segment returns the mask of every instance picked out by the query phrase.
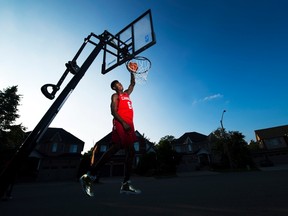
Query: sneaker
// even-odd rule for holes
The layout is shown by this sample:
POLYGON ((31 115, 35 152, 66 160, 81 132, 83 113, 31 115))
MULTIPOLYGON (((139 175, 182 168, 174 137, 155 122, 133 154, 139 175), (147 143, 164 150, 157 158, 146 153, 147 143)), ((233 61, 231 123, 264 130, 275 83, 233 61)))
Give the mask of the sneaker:
POLYGON ((83 190, 88 196, 93 197, 94 195, 93 191, 92 190, 93 179, 89 176, 89 175, 85 174, 81 176, 79 180, 83 190))
POLYGON ((129 181, 122 183, 122 185, 120 190, 120 194, 124 194, 122 193, 129 194, 141 194, 141 190, 137 189, 136 189, 131 185, 131 181, 129 181))

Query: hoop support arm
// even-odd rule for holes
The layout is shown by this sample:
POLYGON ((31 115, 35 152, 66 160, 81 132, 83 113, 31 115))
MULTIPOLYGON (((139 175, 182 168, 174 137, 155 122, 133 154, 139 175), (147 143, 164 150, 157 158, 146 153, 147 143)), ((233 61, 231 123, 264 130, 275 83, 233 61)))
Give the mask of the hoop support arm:
MULTIPOLYGON (((24 159, 29 156, 29 155, 40 141, 42 137, 45 133, 47 129, 73 91, 97 56, 103 47, 105 42, 100 41, 98 45, 94 48, 83 64, 79 70, 73 77, 66 86, 54 102, 33 130, 19 148, 8 164, 0 174, 0 198, 4 195, 11 181, 13 181, 14 176, 23 160, 24 159)), ((46 84, 46 88, 51 87, 57 88, 51 84, 46 84)), ((78 52, 74 60, 76 60, 79 55, 77 57, 78 52)))
MULTIPOLYGON (((74 76, 80 69, 76 62, 78 58, 82 52, 85 47, 87 43, 90 39, 92 35, 92 33, 86 38, 85 38, 83 43, 72 60, 73 61, 67 61, 69 62, 65 64, 66 68, 67 68, 61 77, 56 85, 54 84, 46 84, 41 87, 41 91, 44 95, 46 97, 51 100, 55 98, 55 95, 60 88, 61 85, 67 76, 70 71, 74 76), (49 91, 48 88, 51 89, 53 90, 51 91, 49 91)), ((97 46, 97 44, 94 45, 97 46)))

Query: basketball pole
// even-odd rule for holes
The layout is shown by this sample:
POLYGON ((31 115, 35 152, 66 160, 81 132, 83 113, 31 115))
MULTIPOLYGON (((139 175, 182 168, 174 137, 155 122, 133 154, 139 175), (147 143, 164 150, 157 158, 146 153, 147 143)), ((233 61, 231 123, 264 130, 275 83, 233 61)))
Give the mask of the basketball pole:
MULTIPOLYGON (((4 195, 9 185, 15 177, 15 173, 19 170, 19 166, 20 166, 23 159, 27 158, 39 142, 49 126, 73 91, 95 59, 98 55, 105 45, 106 41, 105 34, 103 34, 97 39, 101 40, 99 42, 90 54, 74 76, 69 82, 54 102, 50 107, 34 129, 25 140, 18 149, 6 167, 0 175, 0 198, 4 195)), ((87 43, 90 39, 85 39, 84 43, 80 48, 73 60, 77 61, 76 60, 87 43)), ((90 35, 88 38, 92 37, 90 35)))
POLYGON ((138 54, 156 43, 152 21, 151 10, 149 9, 143 14, 115 35, 112 34, 105 30, 101 35, 96 35, 92 33, 87 37, 73 59, 73 60, 65 64, 67 68, 62 76, 56 85, 52 84, 47 84, 41 87, 41 91, 47 98, 54 99, 56 93, 60 88, 60 86, 70 71, 74 76, 66 86, 33 130, 17 150, 8 164, 0 174, 0 198, 4 195, 7 189, 15 177, 15 174, 18 170, 23 159, 27 158, 39 142, 49 126, 60 110, 72 92, 84 75, 102 49, 104 50, 102 69, 102 75, 131 59, 138 54), (77 59, 88 42, 96 46, 95 47, 80 68, 79 67, 76 62, 77 59), (145 22, 144 24, 148 24, 145 34, 134 34, 134 24, 145 22), (115 57, 114 58, 115 64, 106 68, 105 58, 106 56, 106 52, 115 57), (137 40, 140 40, 139 36, 146 42, 140 46, 135 51, 134 36, 138 35, 137 40), (122 36, 127 39, 132 41, 127 44, 122 40, 122 36), (94 42, 90 39, 92 36, 98 39, 98 43, 94 42), (126 38, 127 31, 131 31, 130 36, 132 38, 126 38), (52 88, 52 92, 48 92, 48 88, 52 88), (133 53, 128 53, 130 48, 133 53), (113 41, 116 40, 117 44, 113 41))

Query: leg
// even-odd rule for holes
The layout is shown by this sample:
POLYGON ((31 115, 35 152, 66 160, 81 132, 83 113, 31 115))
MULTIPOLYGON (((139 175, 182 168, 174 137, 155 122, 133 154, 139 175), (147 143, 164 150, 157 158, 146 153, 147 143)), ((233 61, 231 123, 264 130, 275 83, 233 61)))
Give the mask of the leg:
POLYGON ((119 151, 120 147, 119 145, 115 144, 114 144, 108 149, 109 150, 105 152, 97 162, 97 163, 92 164, 91 168, 90 169, 90 174, 93 176, 97 175, 97 173, 108 160, 109 162, 109 160, 113 155, 119 151))
POLYGON ((115 144, 113 144, 109 149, 108 151, 103 154, 101 158, 97 161, 97 163, 90 167, 90 169, 87 173, 87 174, 82 175, 79 180, 83 190, 87 195, 91 197, 94 196, 93 190, 92 189, 93 183, 96 179, 96 175, 99 170, 111 157, 114 154, 120 149, 120 146, 115 144))
POLYGON ((126 151, 126 156, 125 167, 125 171, 124 180, 121 187, 120 191, 121 195, 122 193, 127 194, 140 194, 141 192, 141 190, 134 188, 131 184, 130 178, 132 170, 133 163, 135 152, 134 146, 132 145, 128 145, 130 146, 125 149, 126 151))
POLYGON ((98 145, 95 145, 93 149, 90 163, 90 166, 94 166, 92 165, 95 164, 95 153, 96 155, 99 151, 99 149, 98 145))
POLYGON ((135 154, 135 150, 133 145, 130 145, 125 149, 126 153, 125 167, 124 176, 124 181, 122 182, 126 182, 130 180, 130 178, 132 170, 133 162, 135 154))

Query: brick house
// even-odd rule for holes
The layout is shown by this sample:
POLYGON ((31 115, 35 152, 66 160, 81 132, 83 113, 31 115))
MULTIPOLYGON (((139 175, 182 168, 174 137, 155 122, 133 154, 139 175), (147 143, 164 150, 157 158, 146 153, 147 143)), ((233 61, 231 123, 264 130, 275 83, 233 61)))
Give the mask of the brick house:
POLYGON ((282 125, 284 126, 280 126, 268 128, 263 129, 255 130, 255 135, 257 143, 258 142, 260 150, 253 153, 253 156, 256 163, 257 164, 261 166, 278 165, 284 164, 288 164, 288 125, 282 125))
POLYGON ((187 132, 177 139, 176 139, 171 143, 174 150, 182 155, 182 159, 180 164, 177 169, 178 172, 192 171, 197 169, 206 167, 210 165, 211 161, 211 157, 210 152, 211 152, 209 140, 209 137, 205 135, 195 132, 187 132))
POLYGON ((29 156, 26 167, 26 175, 32 178, 37 181, 60 181, 75 180, 77 176, 78 168, 82 157, 81 153, 84 146, 84 142, 76 137, 65 130, 61 128, 48 128, 40 141, 36 146, 29 156))
MULTIPOLYGON (((109 162, 105 164, 105 165, 101 171, 101 176, 111 177, 112 176, 123 176, 124 172, 125 162, 125 150, 121 150, 114 155, 113 155, 109 162)), ((144 154, 151 152, 155 152, 155 148, 153 143, 148 140, 136 130, 135 133, 137 137, 138 141, 134 143, 135 155, 134 161, 133 164, 133 168, 136 168, 141 156, 144 154)), ((110 148, 111 144, 111 140, 112 132, 110 132, 110 133, 97 142, 96 141, 95 147, 97 147, 97 152, 95 155, 95 160, 97 161, 102 155, 105 152, 110 148)))

